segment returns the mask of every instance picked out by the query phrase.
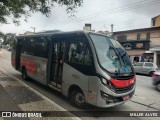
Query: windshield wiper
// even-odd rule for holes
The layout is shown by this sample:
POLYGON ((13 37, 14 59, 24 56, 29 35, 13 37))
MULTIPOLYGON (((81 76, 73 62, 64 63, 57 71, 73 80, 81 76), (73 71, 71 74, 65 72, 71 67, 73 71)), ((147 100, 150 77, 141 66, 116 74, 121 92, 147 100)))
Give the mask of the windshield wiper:
POLYGON ((125 51, 121 48, 116 48, 116 49, 122 58, 126 53, 126 51, 125 51))

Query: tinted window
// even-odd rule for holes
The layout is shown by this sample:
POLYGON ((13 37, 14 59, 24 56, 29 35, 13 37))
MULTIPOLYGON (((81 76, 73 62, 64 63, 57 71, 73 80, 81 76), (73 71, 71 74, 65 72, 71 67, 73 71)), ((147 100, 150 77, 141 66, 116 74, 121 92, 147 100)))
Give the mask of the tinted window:
POLYGON ((24 39, 23 39, 21 44, 22 46, 22 51, 20 52, 27 54, 36 56, 41 57, 42 57, 46 58, 47 56, 47 40, 43 37, 28 37, 24 39))
POLYGON ((133 66, 143 66, 143 63, 137 63, 133 66))
POLYGON ((151 63, 145 63, 145 66, 149 67, 153 67, 153 64, 151 63))
POLYGON ((34 44, 33 42, 34 50, 34 55, 39 57, 43 57, 46 58, 47 56, 47 40, 43 37, 38 37, 34 38, 34 44))
POLYGON ((67 57, 67 61, 71 63, 75 63, 79 64, 90 65, 91 63, 90 53, 86 42, 70 42, 68 48, 67 57))

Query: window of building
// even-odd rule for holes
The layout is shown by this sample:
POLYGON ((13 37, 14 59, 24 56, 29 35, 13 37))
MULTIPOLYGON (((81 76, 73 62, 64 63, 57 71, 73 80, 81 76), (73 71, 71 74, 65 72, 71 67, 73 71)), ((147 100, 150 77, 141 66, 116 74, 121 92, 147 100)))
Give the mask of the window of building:
POLYGON ((135 62, 139 62, 139 56, 135 56, 133 61, 135 62))
POLYGON ((152 26, 155 26, 155 19, 152 19, 152 26))
POLYGON ((125 35, 119 35, 121 36, 117 36, 117 40, 120 40, 122 41, 125 40, 123 41, 127 40, 127 36, 125 35))
POLYGON ((150 40, 150 33, 147 33, 146 38, 148 40, 150 40))
POLYGON ((140 40, 141 36, 141 34, 139 32, 137 35, 137 40, 140 40))

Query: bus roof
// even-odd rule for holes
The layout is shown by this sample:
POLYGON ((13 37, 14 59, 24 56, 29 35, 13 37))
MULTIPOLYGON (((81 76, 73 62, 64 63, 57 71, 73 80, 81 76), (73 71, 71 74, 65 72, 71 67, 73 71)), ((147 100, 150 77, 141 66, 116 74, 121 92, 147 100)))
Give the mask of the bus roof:
POLYGON ((43 33, 28 35, 24 35, 16 36, 17 38, 26 37, 30 37, 43 36, 48 36, 59 35, 63 35, 67 34, 65 35, 70 34, 85 34, 90 33, 102 35, 106 36, 106 35, 94 32, 90 31, 78 30, 80 31, 73 31, 65 32, 61 31, 49 33, 43 33))

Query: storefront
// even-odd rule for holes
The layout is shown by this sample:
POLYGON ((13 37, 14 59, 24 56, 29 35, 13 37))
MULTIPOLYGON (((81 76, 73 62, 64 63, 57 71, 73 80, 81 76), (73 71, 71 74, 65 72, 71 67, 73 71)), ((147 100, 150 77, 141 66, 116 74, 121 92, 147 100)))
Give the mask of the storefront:
POLYGON ((146 62, 148 59, 151 60, 151 57, 147 57, 145 53, 145 52, 149 50, 149 47, 150 41, 146 40, 141 40, 139 41, 136 40, 132 41, 122 41, 120 42, 123 47, 124 47, 126 51, 129 56, 132 63, 143 61, 145 60, 146 62))
POLYGON ((152 47, 154 48, 150 48, 150 51, 154 53, 153 58, 153 62, 159 66, 160 66, 160 47, 152 47))

